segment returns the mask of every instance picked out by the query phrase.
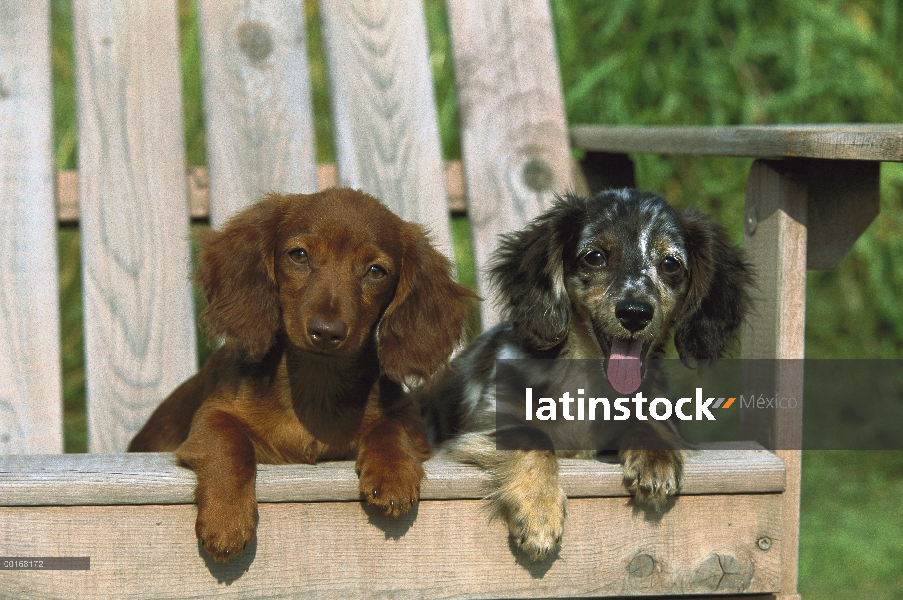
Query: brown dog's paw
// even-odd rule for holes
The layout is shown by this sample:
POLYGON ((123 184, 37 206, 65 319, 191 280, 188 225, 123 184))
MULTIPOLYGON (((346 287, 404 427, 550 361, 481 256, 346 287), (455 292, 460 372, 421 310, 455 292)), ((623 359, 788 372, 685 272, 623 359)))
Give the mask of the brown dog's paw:
POLYGON ((556 484, 535 486, 529 489, 517 488, 502 489, 492 496, 493 511, 503 517, 508 526, 509 532, 519 548, 535 561, 541 560, 560 547, 566 515, 566 495, 560 486, 556 484))
POLYGON ((237 511, 235 506, 223 507, 225 510, 209 507, 205 510, 199 509, 196 524, 196 534, 207 552, 218 562, 224 562, 241 553, 254 538, 256 529, 256 501, 250 511, 246 509, 237 511))
POLYGON ((420 482, 424 475, 423 469, 419 461, 411 459, 392 463, 380 464, 375 460, 366 461, 358 466, 360 493, 367 503, 382 508, 387 516, 397 517, 408 512, 419 499, 420 482))
POLYGON ((629 449, 621 452, 621 457, 625 486, 634 496, 637 503, 661 512, 669 496, 676 494, 681 484, 683 464, 681 453, 676 450, 639 450, 629 449))

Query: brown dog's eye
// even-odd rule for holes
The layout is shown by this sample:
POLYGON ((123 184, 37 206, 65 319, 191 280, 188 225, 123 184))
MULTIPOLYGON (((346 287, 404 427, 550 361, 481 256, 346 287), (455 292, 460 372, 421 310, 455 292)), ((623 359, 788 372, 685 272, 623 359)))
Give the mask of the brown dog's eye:
POLYGON ((302 249, 297 248, 289 251, 288 254, 291 260, 296 263, 300 264, 304 264, 308 262, 308 256, 306 251, 302 249))
POLYGON ((373 265, 369 267, 367 274, 370 278, 375 279, 381 279, 387 275, 387 273, 385 269, 378 265, 373 265))
POLYGON ((663 272, 667 275, 673 275, 679 272, 681 268, 681 265, 679 261, 673 257, 668 256, 663 259, 661 263, 661 268, 663 272))
POLYGON ((584 255, 583 260, 585 263, 591 267, 601 267, 606 265, 606 258, 605 254, 599 251, 590 251, 584 255))

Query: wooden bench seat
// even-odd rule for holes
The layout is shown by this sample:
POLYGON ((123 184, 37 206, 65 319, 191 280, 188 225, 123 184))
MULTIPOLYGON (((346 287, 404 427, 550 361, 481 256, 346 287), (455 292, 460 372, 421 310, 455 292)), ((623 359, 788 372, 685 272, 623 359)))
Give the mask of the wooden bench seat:
POLYGON ((504 524, 489 521, 484 502, 486 475, 478 469, 437 459, 428 460, 421 502, 413 513, 394 520, 360 503, 353 462, 334 462, 315 465, 260 466, 256 484, 260 517, 257 540, 239 557, 226 564, 212 562, 194 538, 193 472, 175 465, 171 454, 26 455, 0 457, 0 487, 5 497, 0 512, 0 539, 19 556, 90 556, 90 571, 6 571, 3 576, 4 588, 58 598, 145 597, 380 597, 415 598, 525 597, 566 595, 715 593, 739 589, 755 593, 776 591, 780 585, 781 494, 785 486, 784 462, 764 449, 714 449, 691 451, 681 498, 659 519, 631 507, 615 462, 562 460, 561 481, 570 498, 566 541, 559 557, 534 564, 513 555, 504 524))

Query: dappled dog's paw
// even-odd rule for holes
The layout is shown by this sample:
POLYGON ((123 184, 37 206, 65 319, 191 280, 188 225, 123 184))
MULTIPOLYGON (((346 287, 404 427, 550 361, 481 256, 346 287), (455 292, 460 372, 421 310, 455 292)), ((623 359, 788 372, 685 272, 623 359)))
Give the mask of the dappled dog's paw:
POLYGON ((415 459, 380 464, 379 460, 371 460, 358 465, 360 493, 367 503, 382 508, 386 515, 397 517, 408 512, 419 499, 420 482, 424 475, 423 469, 419 461, 415 459))
POLYGON ((196 534, 206 551, 218 562, 224 562, 241 553, 254 538, 256 529, 256 500, 252 505, 243 507, 229 506, 199 508, 196 524, 196 534))
POLYGON ((523 493, 514 493, 510 490, 502 490, 493 497, 493 511, 502 515, 508 526, 511 535, 518 547, 535 561, 541 560, 560 547, 566 514, 566 495, 559 485, 538 487, 523 493))
POLYGON ((629 449, 621 452, 620 457, 623 464, 623 473, 625 486, 633 494, 637 504, 662 512, 668 498, 677 493, 682 479, 683 463, 681 453, 676 450, 641 450, 629 449))

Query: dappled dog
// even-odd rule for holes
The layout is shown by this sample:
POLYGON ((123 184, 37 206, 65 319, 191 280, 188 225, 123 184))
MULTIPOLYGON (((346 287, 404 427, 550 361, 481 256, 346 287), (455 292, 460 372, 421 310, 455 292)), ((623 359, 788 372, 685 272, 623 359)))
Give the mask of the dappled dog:
POLYGON ((199 373, 177 388, 157 409, 130 444, 129 451, 175 451, 178 458, 198 473, 196 534, 212 557, 223 561, 241 552, 254 537, 257 505, 254 488, 256 463, 312 463, 324 459, 355 459, 362 497, 394 516, 407 512, 418 499, 422 465, 431 448, 420 413, 401 386, 416 387, 431 379, 463 337, 465 310, 472 291, 454 282, 450 262, 432 246, 422 228, 397 217, 372 196, 348 189, 332 189, 310 195, 271 195, 230 219, 222 230, 205 236, 197 275, 209 304, 202 316, 214 338, 224 342, 199 373))
MULTIPOLYGON (((681 486, 683 442, 671 422, 648 419, 595 423, 573 421, 540 433, 521 423, 506 427, 497 397, 497 359, 591 359, 604 368, 603 378, 621 396, 652 386, 656 377, 649 360, 661 356, 672 337, 680 358, 704 360, 719 358, 731 349, 749 303, 750 269, 722 229, 695 211, 678 212, 658 195, 631 190, 607 191, 589 200, 567 195, 521 231, 503 237, 490 272, 508 320, 480 336, 452 363, 452 367, 421 401, 437 438, 453 438, 445 444, 452 457, 480 466, 491 474, 491 510, 505 521, 516 543, 535 560, 560 546, 566 510, 566 496, 558 482, 557 456, 590 457, 605 449, 618 450, 626 485, 638 504, 660 511, 681 486)), ((548 367, 525 365, 517 379, 535 387, 572 376, 574 361, 553 360, 548 367)))

